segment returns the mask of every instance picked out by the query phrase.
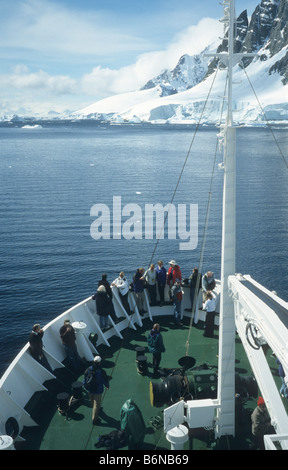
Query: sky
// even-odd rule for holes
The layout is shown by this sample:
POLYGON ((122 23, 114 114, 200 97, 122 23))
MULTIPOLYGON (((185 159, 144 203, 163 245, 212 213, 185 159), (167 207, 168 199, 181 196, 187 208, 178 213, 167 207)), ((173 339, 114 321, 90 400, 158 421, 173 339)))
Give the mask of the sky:
MULTIPOLYGON (((0 0, 0 88, 1 92, 0 107, 0 116, 6 113, 25 114, 45 114, 52 110, 59 113, 69 110, 76 111, 106 97, 121 93, 137 90, 150 79, 158 75, 164 69, 174 69, 181 55, 198 53, 221 36, 223 28, 219 20, 223 15, 223 7, 218 0, 15 0, 11 2, 0 0)), ((261 0, 235 0, 236 14, 246 9, 249 17, 261 0)))

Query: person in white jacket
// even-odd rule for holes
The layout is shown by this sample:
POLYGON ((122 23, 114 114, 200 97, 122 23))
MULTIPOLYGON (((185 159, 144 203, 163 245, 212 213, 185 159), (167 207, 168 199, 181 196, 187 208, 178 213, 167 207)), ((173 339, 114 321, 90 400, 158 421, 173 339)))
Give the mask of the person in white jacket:
POLYGON ((125 278, 125 274, 122 270, 122 272, 120 272, 119 277, 114 280, 111 285, 112 286, 116 286, 118 290, 121 301, 123 306, 128 314, 132 314, 128 300, 129 288, 129 283, 126 277, 125 278))
POLYGON ((207 311, 205 323, 205 329, 204 336, 207 337, 213 337, 214 333, 214 326, 215 310, 216 304, 215 299, 212 293, 213 292, 207 292, 206 295, 206 300, 204 304, 203 305, 203 310, 207 311))
POLYGON ((156 305, 157 303, 156 279, 156 274, 155 265, 151 264, 149 269, 147 269, 143 276, 143 279, 147 282, 147 286, 150 298, 151 306, 156 305))

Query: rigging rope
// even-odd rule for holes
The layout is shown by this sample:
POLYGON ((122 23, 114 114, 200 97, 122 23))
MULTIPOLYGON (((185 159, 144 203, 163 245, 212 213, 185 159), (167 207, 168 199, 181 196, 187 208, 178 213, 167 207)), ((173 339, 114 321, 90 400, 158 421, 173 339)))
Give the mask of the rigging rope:
MULTIPOLYGON (((150 259, 149 266, 150 267, 158 246, 172 205, 174 200, 190 154, 200 125, 213 87, 214 85, 219 68, 218 66, 215 73, 207 96, 198 121, 189 147, 183 164, 174 190, 169 205, 168 210, 165 215, 162 227, 159 235, 157 239, 150 259)), ((212 188, 215 171, 217 154, 219 143, 217 139, 214 155, 214 159, 210 181, 209 195, 207 205, 204 228, 202 244, 200 253, 199 268, 195 291, 197 293, 198 293, 200 282, 205 248, 211 204, 212 196, 212 188)), ((248 76, 246 69, 243 67, 244 71, 262 112, 276 144, 287 168, 288 168, 288 164, 285 158, 270 124, 261 105, 254 88, 248 76)), ((185 354, 188 355, 189 343, 195 312, 197 301, 197 295, 195 293, 187 338, 185 346, 185 354)), ((111 375, 112 377, 118 361, 132 318, 134 314, 129 316, 129 320, 125 334, 121 342, 111 375)), ((222 120, 228 77, 228 72, 227 74, 225 88, 220 116, 220 125, 222 120)), ((86 445, 87 446, 93 430, 93 426, 92 426, 86 445)), ((105 390, 102 397, 101 404, 104 400, 106 395, 106 390, 105 390)), ((158 447, 161 437, 155 446, 155 450, 158 447)))
MULTIPOLYGON (((258 97, 254 87, 249 77, 246 69, 242 61, 244 72, 253 92, 258 103, 259 107, 262 112, 268 127, 274 140, 277 147, 286 167, 287 168, 288 168, 288 164, 286 159, 278 142, 272 127, 269 121, 261 104, 258 97)), ((231 345, 231 349, 228 353, 227 360, 227 365, 229 362, 228 358, 229 356, 229 359, 233 349, 231 345)), ((223 319, 220 319, 220 320, 219 329, 223 321, 223 319)), ((224 378, 228 372, 229 371, 225 371, 224 374, 224 378)))
MULTIPOLYGON (((200 125, 217 76, 219 66, 218 66, 215 73, 197 124, 188 150, 183 164, 167 211, 164 218, 163 224, 153 250, 148 267, 150 267, 158 246, 172 205, 174 200, 185 168, 200 125)), ((207 232, 212 196, 212 187, 215 170, 217 153, 219 144, 217 139, 214 155, 213 165, 210 182, 209 194, 206 212, 202 244, 201 248, 199 264, 199 268, 195 292, 197 293, 200 285, 200 275, 202 269, 207 232)), ((288 164, 278 143, 275 135, 256 94, 255 90, 248 76, 246 69, 243 67, 244 71, 257 100, 259 106, 262 111, 268 126, 285 164, 288 169, 288 164)), ((185 354, 188 355, 189 343, 197 299, 197 295, 195 294, 193 302, 192 312, 191 314, 187 340, 185 346, 186 350, 185 354)), ((130 316, 125 334, 122 340, 114 365, 111 375, 112 377, 118 361, 132 318, 135 313, 130 316)), ((223 100, 221 112, 220 123, 222 119, 226 92, 228 79, 228 72, 227 75, 223 100)), ((87 446, 92 432, 93 426, 92 428, 85 446, 87 446)), ((106 394, 106 390, 103 394, 101 403, 103 402, 106 394)), ((161 439, 161 437, 155 447, 156 450, 157 448, 161 439)))
MULTIPOLYGON (((200 283, 200 276, 202 269, 208 225, 212 195, 212 186, 215 172, 216 160, 219 143, 217 139, 215 150, 213 165, 210 182, 209 194, 206 212, 203 237, 200 255, 199 268, 196 285, 190 322, 186 344, 186 350, 185 354, 188 355, 189 343, 197 299, 197 294, 200 283)), ((198 121, 186 156, 183 164, 167 211, 165 215, 162 227, 159 235, 156 241, 150 260, 148 267, 150 266, 157 250, 170 210, 176 195, 177 191, 193 145, 207 104, 219 69, 219 64, 215 73, 207 96, 198 121)), ((245 67, 243 67, 246 76, 255 96, 259 106, 264 116, 271 133, 286 166, 288 169, 288 164, 277 140, 274 132, 267 118, 264 110, 260 102, 253 86, 249 78, 245 67)), ((123 338, 120 349, 119 349, 111 375, 112 376, 116 366, 122 347, 122 345, 126 337, 133 314, 130 318, 127 329, 123 338)), ((225 98, 228 80, 228 70, 227 74, 221 112, 220 124, 222 120, 225 98)), ((155 446, 156 450, 161 440, 161 436, 155 446)), ((104 393, 102 401, 104 400, 106 391, 104 393)), ((229 447, 229 442, 227 439, 228 449, 229 447)))
MULTIPOLYGON (((205 247, 210 211, 212 196, 212 188, 215 170, 216 160, 219 143, 217 139, 215 150, 213 165, 210 182, 209 197, 207 206, 205 223, 204 227, 204 231, 201 249, 198 274, 195 289, 195 293, 193 301, 192 312, 191 314, 188 335, 186 343, 186 350, 185 354, 188 355, 189 343, 190 336, 196 308, 198 297, 198 292, 200 284, 202 270, 203 262, 205 247)), ((222 120, 225 99, 228 81, 228 73, 227 73, 223 98, 221 111, 220 116, 220 125, 222 120)))
MULTIPOLYGON (((218 149, 218 139, 215 148, 213 166, 210 181, 209 195, 207 207, 206 214, 203 237, 201 249, 198 274, 196 284, 192 310, 189 327, 187 340, 185 345, 186 349, 185 355, 188 356, 189 343, 192 327, 194 316, 195 309, 197 301, 197 293, 199 289, 202 268, 204 255, 208 224, 211 204, 212 194, 212 188, 215 170, 217 153, 218 149)), ((203 116, 203 114, 213 87, 219 68, 217 67, 212 83, 199 120, 191 143, 182 169, 178 180, 176 188, 173 195, 172 202, 174 198, 177 190, 177 189, 191 150, 196 134, 203 116)), ((220 116, 220 124, 221 124, 223 113, 225 98, 228 81, 228 73, 227 75, 225 84, 225 88, 220 116)), ((158 245, 160 237, 159 237, 151 259, 152 260, 158 245)), ((158 442, 154 445, 156 450, 162 438, 160 435, 158 442)), ((176 406, 174 412, 172 416, 178 411, 176 406)), ((187 383, 187 391, 189 391, 189 387, 187 383)), ((165 220, 163 225, 165 225, 165 220)))
POLYGON ((181 179, 189 157, 196 136, 206 107, 208 101, 218 72, 218 67, 212 81, 211 85, 198 121, 192 139, 185 159, 180 172, 174 191, 171 200, 169 204, 168 210, 165 215, 161 230, 158 238, 155 244, 155 246, 151 256, 149 266, 151 265, 153 259, 159 243, 162 234, 172 205, 176 195, 181 179))
MULTIPOLYGON (((192 139, 185 159, 177 181, 169 206, 168 210, 166 213, 160 233, 151 256, 149 267, 151 264, 153 259, 159 243, 171 207, 175 198, 182 176, 190 154, 196 136, 208 101, 218 72, 218 67, 217 67, 207 96, 200 116, 195 129, 194 134, 192 139)), ((135 312, 129 316, 129 321, 117 355, 111 375, 111 378, 116 367, 127 333, 129 329, 130 323, 135 312)), ((210 209, 211 196, 212 178, 210 184, 209 198, 209 202, 208 204, 210 209)), ((91 436, 93 428, 93 424, 86 443, 86 449, 91 436)), ((208 219, 209 209, 207 209, 206 217, 205 228, 208 223, 208 219)), ((106 390, 105 390, 102 397, 101 404, 102 404, 105 398, 106 394, 106 390)), ((215 155, 214 160, 212 176, 213 177, 215 166, 215 155)), ((207 230, 204 230, 204 240, 206 237, 207 230)), ((160 439, 154 448, 157 449, 160 439)), ((136 306, 136 302, 134 299, 135 304, 136 306)), ((191 330, 191 323, 190 328, 191 330)))
POLYGON ((252 83, 249 77, 246 69, 244 66, 243 62, 242 61, 244 72, 249 83, 257 101, 260 108, 262 112, 268 127, 271 133, 282 158, 288 170, 288 163, 277 140, 274 132, 270 123, 260 102, 252 83))

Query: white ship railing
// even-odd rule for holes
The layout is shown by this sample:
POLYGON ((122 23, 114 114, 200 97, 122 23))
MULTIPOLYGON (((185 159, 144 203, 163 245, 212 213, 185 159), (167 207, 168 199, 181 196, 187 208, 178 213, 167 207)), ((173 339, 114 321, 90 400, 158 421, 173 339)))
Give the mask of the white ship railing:
MULTIPOLYGON (((63 362, 66 358, 66 354, 60 338, 59 331, 65 319, 69 319, 72 324, 85 325, 85 328, 76 329, 77 341, 77 348, 80 356, 91 362, 98 353, 97 347, 103 344, 110 346, 109 339, 115 335, 122 339, 122 331, 128 327, 135 330, 143 325, 142 318, 149 318, 153 323, 153 316, 173 315, 173 304, 162 307, 150 307, 148 294, 145 289, 146 313, 144 317, 140 317, 133 292, 129 292, 129 300, 130 308, 134 311, 133 315, 128 315, 122 305, 117 289, 113 286, 113 302, 117 319, 115 321, 109 316, 109 328, 104 332, 100 327, 100 319, 96 312, 96 302, 90 297, 84 300, 58 316, 43 327, 44 333, 43 339, 44 353, 53 372, 47 370, 31 356, 28 343, 23 347, 0 379, 0 436, 7 434, 6 425, 7 421, 12 418, 16 421, 19 429, 13 441, 22 441, 21 433, 24 426, 38 426, 25 409, 27 404, 35 392, 46 391, 45 382, 52 379, 56 379, 55 370, 64 368, 63 362), (97 346, 93 345, 89 338, 92 333, 98 335, 97 346)), ((182 314, 185 314, 184 307, 190 307, 189 288, 185 288, 182 314)), ((200 315, 204 317, 205 313, 200 311, 200 315)))
MULTIPOLYGON (((288 330, 284 320, 288 320, 288 303, 279 298, 276 294, 266 289, 255 281, 249 276, 236 275, 229 278, 229 283, 230 295, 233 297, 237 332, 243 345, 271 419, 271 424, 275 427, 276 434, 272 439, 279 441, 279 436, 283 436, 288 435, 288 418, 286 410, 277 387, 266 357, 265 345, 269 346, 275 355, 275 364, 278 357, 285 371, 288 371, 288 330), (252 337, 250 337, 251 329, 252 328, 252 337)), ((281 445, 283 449, 288 450, 288 440, 281 437, 281 445)))
POLYGON ((265 450, 277 450, 277 448, 274 443, 274 442, 278 442, 281 444, 282 441, 288 441, 288 434, 284 434, 280 435, 281 434, 276 435, 275 434, 271 435, 266 435, 264 436, 264 440, 265 450))

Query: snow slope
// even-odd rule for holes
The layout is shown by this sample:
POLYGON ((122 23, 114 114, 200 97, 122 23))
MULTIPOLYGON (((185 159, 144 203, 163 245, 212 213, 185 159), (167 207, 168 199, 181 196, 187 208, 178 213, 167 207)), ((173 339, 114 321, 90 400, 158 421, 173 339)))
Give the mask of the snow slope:
MULTIPOLYGON (((226 75, 226 70, 219 69, 214 82, 215 73, 189 90, 168 96, 159 97, 159 87, 115 96, 99 101, 73 115, 79 119, 92 118, 120 122, 155 122, 184 123, 196 123, 201 117, 203 123, 214 123, 219 121, 225 91, 226 75), (209 102, 204 106, 209 93, 209 102)), ((244 70, 237 65, 234 69, 234 87, 233 91, 234 107, 234 121, 250 123, 248 124, 263 122, 264 118, 261 107, 264 111, 267 119, 288 121, 288 85, 283 85, 281 76, 277 73, 269 75, 269 70, 275 61, 281 59, 287 51, 284 49, 272 58, 262 61, 257 59, 244 70)))

